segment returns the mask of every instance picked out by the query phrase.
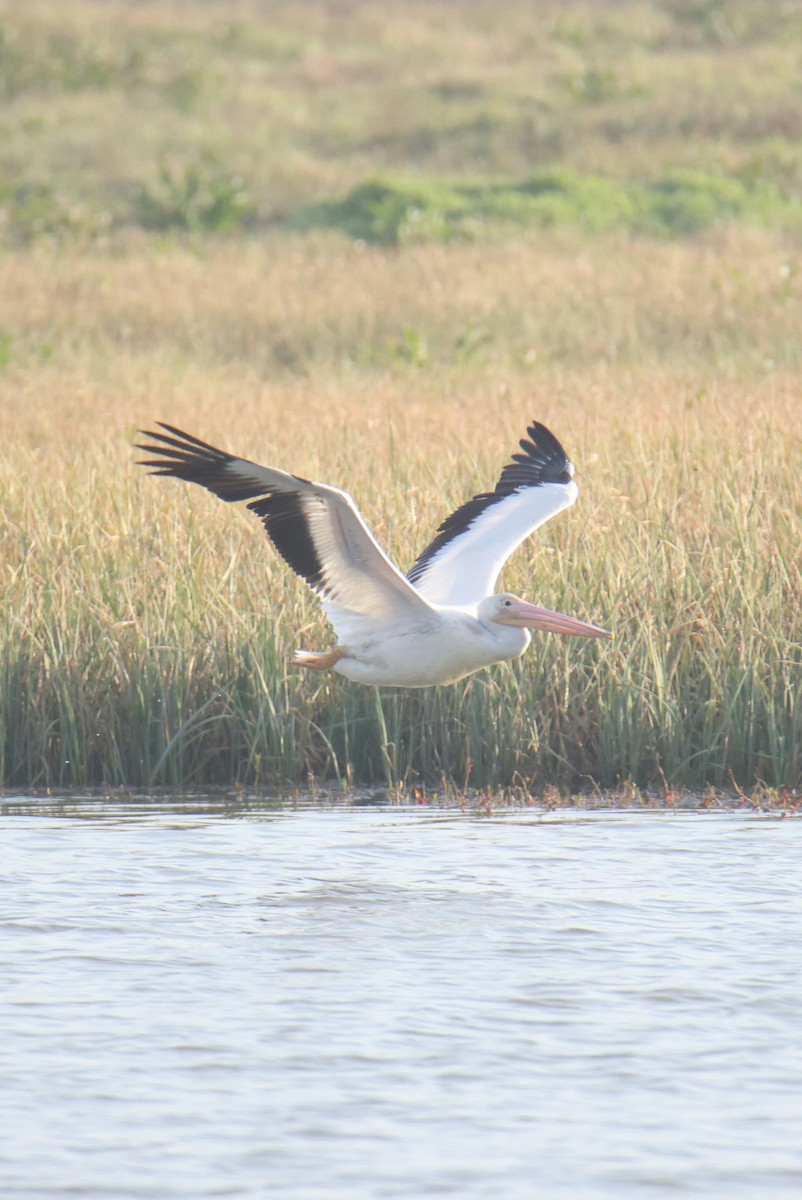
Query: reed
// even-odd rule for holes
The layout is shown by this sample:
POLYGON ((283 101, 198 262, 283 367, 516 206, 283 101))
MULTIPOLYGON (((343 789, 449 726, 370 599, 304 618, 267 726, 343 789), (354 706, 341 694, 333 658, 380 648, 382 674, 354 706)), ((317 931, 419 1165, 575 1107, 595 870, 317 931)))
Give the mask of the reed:
POLYGON ((795 4, 765 20, 766 5, 709 3, 540 5, 503 0, 504 13, 473 0, 448 5, 302 4, 221 3, 111 5, 88 0, 0 2, 0 91, 5 104, 0 162, 0 780, 5 787, 303 785, 316 780, 467 787, 794 787, 802 785, 802 445, 799 431, 802 304, 798 226, 786 217, 800 201, 796 75, 802 25, 795 4), (407 568, 440 520, 466 496, 489 485, 533 416, 553 428, 579 466, 580 504, 543 529, 511 562, 503 586, 616 630, 612 645, 538 638, 523 659, 432 692, 374 692, 335 678, 306 677, 286 667, 293 648, 326 646, 329 633, 314 601, 274 554, 257 523, 196 489, 149 477, 133 465, 135 430, 163 418, 236 452, 349 488, 386 549, 407 568), (488 187, 507 206, 525 178, 554 169, 577 213, 600 196, 661 195, 677 170, 694 179, 695 235, 668 219, 658 228, 566 219, 486 230, 463 205, 488 187), (371 244, 307 219, 354 195, 377 172, 390 173, 389 201, 407 204, 391 245, 371 244), (405 187, 432 203, 414 228, 405 187), (459 238, 439 216, 458 210, 459 238))
POLYGON ((798 546, 802 502, 797 379, 764 361, 767 349, 781 358, 784 322, 793 324, 800 301, 780 289, 788 246, 768 235, 744 234, 712 247, 633 245, 617 280, 606 278, 600 264, 616 252, 615 242, 542 243, 514 248, 520 272, 511 280, 505 256, 471 247, 360 249, 292 239, 196 254, 167 246, 152 256, 20 255, 2 269, 15 274, 15 290, 0 288, 0 318, 25 350, 2 374, 3 603, 0 768, 5 786, 296 784, 312 779, 525 787, 671 783, 686 786, 798 786, 802 775, 802 584, 798 546), (325 646, 328 633, 314 601, 270 549, 257 522, 195 489, 147 476, 133 465, 134 429, 162 416, 245 454, 349 487, 390 552, 406 566, 450 506, 491 481, 532 415, 563 436, 580 469, 581 502, 541 531, 510 565, 504 584, 543 603, 613 626, 617 641, 598 645, 538 637, 525 658, 441 690, 380 695, 341 680, 302 676, 285 665, 295 645, 325 646), (383 346, 411 317, 429 336, 429 364, 419 367, 383 346), (545 354, 541 367, 515 352, 524 309, 533 346, 570 338, 576 354, 545 354), (485 317, 482 353, 467 363, 454 349, 453 330, 485 317), (677 294, 683 279, 694 289, 699 321, 682 338, 659 340, 685 313, 677 294), (732 302, 741 306, 738 334, 720 334, 732 302), (295 366, 265 371, 280 341, 295 366), (637 306, 620 280, 640 272, 642 293, 637 306), (276 298, 292 275, 295 291, 282 317, 276 298), (591 278, 603 302, 579 304, 591 278), (79 297, 79 308, 66 312, 56 296, 79 297), (721 359, 703 363, 720 335, 721 359), (54 347, 46 359, 36 353, 37 338, 54 347), (263 338, 247 313, 263 312, 263 338))

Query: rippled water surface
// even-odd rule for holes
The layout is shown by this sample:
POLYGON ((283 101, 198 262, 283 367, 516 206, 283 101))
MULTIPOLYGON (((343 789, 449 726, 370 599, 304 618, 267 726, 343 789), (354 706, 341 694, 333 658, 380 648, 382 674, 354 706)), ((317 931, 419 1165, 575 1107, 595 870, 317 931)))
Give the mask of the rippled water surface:
POLYGON ((768 1200, 802 1197, 802 821, 749 815, 513 812, 491 816, 392 809, 194 811, 184 804, 113 807, 89 802, 67 807, 7 803, 1 817, 2 985, 0 989, 0 1192, 5 1200, 241 1197, 314 1200, 394 1197, 531 1198, 752 1197, 768 1200))

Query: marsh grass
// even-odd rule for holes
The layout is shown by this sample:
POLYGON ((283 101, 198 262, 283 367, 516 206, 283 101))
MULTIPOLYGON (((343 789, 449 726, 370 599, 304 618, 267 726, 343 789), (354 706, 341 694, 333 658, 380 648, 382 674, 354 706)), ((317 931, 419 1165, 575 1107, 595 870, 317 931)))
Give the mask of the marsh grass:
POLYGON ((775 20, 751 0, 549 4, 487 4, 279 3, 202 3, 0 2, 0 522, 0 779, 6 787, 270 785, 379 781, 407 787, 547 790, 590 787, 795 788, 802 782, 802 447, 799 424, 802 308, 797 211, 801 194, 800 5, 785 2, 775 20), (616 630, 612 645, 537 638, 526 657, 445 689, 404 693, 300 675, 286 665, 296 646, 325 647, 331 636, 313 600, 271 551, 258 524, 195 489, 152 478, 133 465, 135 430, 163 418, 241 454, 348 487, 388 551, 406 568, 452 506, 492 482, 532 416, 554 428, 579 466, 580 504, 544 528, 510 563, 504 586, 616 630))
POLYGON ((709 248, 651 244, 599 292, 614 243, 515 244, 515 284, 504 252, 489 260, 479 247, 369 249, 292 239, 200 256, 165 247, 150 256, 18 256, 4 268, 15 281, 0 306, 18 352, 1 374, 3 466, 2 776, 7 786, 258 784, 392 780, 407 785, 612 787, 619 781, 693 787, 798 786, 802 773, 802 585, 798 547, 802 502, 797 380, 765 359, 781 355, 800 303, 783 270, 787 246, 752 233, 709 248), (257 523, 192 488, 148 477, 133 465, 135 429, 163 417, 238 452, 349 487, 389 551, 406 567, 452 504, 490 483, 532 415, 554 427, 578 462, 582 492, 578 506, 551 523, 513 561, 503 583, 515 590, 616 629, 614 644, 594 645, 543 637, 521 659, 446 689, 381 695, 336 678, 303 677, 286 666, 295 646, 326 646, 330 636, 313 600, 270 550, 257 523), (413 309, 431 344, 425 368, 388 351, 369 362, 363 349, 407 328, 413 309), (463 360, 453 332, 474 322, 487 332, 478 359, 463 360), (738 338, 721 333, 736 307, 738 338), (528 322, 523 339, 514 315, 524 309, 528 322), (690 284, 697 321, 686 323, 690 284), (276 365, 275 343, 292 366, 276 365))

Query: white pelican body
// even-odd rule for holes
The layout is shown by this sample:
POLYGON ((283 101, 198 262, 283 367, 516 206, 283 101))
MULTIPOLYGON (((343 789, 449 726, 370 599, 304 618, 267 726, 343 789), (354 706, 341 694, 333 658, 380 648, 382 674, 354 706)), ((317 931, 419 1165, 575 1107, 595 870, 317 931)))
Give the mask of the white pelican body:
MULTIPOLYGON (((355 682, 384 684, 405 687, 418 687, 451 683, 481 668, 522 654, 532 638, 527 629, 499 623, 486 619, 484 623, 478 614, 461 608, 441 607, 431 613, 396 625, 382 634, 352 639, 349 643, 349 653, 333 664, 333 669, 355 682)), ((302 651, 296 663, 304 666, 302 651)))
POLYGON ((139 446, 154 457, 142 462, 156 473, 199 483, 226 501, 244 501, 259 516, 278 551, 319 596, 339 640, 329 652, 298 651, 293 665, 319 670, 332 669, 358 683, 410 687, 451 683, 485 666, 522 655, 531 640, 530 628, 598 639, 612 636, 603 629, 493 590, 502 566, 514 549, 539 525, 577 500, 572 464, 555 437, 543 426, 534 422, 513 461, 505 467, 493 492, 476 495, 447 518, 406 577, 384 554, 347 492, 232 456, 169 425, 159 424, 166 433, 147 432, 156 443, 139 446))

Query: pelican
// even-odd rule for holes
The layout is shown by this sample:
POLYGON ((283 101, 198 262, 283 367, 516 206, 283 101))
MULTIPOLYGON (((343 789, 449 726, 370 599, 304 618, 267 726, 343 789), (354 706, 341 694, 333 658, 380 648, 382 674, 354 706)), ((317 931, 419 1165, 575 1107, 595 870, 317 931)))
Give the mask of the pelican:
POLYGON ((234 456, 172 426, 158 421, 160 431, 140 431, 150 441, 136 446, 152 457, 139 461, 153 473, 197 483, 227 502, 248 501, 282 558, 316 593, 337 636, 336 646, 325 652, 298 650, 291 664, 316 671, 332 670, 358 683, 413 688, 449 684, 494 663, 521 656, 531 640, 531 629, 589 638, 610 638, 613 634, 594 625, 527 602, 510 593, 493 594, 496 581, 507 558, 539 526, 578 499, 573 466, 557 439, 544 425, 534 421, 491 492, 478 493, 447 517, 406 576, 394 565, 373 536, 350 495, 342 490, 234 456))

